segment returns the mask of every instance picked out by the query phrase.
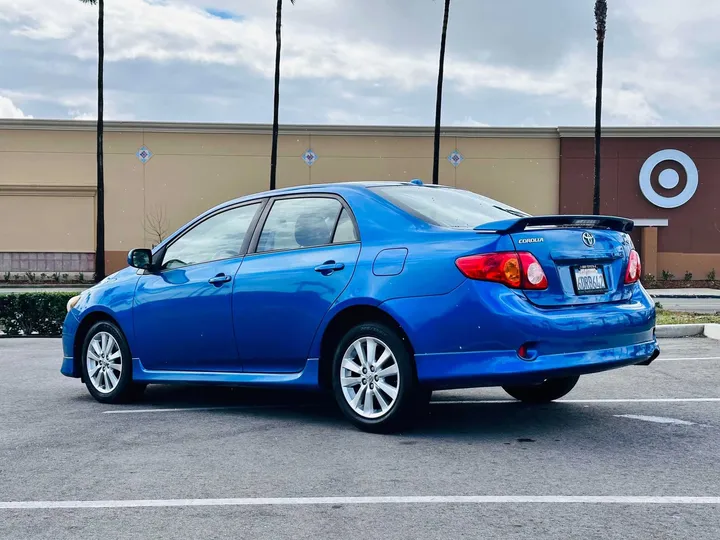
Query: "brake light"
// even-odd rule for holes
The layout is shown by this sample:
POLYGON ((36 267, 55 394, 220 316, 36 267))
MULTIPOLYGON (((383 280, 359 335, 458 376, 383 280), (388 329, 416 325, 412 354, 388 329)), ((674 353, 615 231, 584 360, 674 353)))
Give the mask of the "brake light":
POLYGON ((636 283, 640 279, 641 273, 641 263, 639 255, 636 250, 631 250, 629 257, 625 278, 625 284, 631 284, 636 283))
POLYGON ((502 252, 496 253, 475 255, 463 257, 456 260, 456 265, 461 272, 470 279, 502 283, 511 288, 520 289, 542 290, 547 288, 548 284, 543 268, 532 254, 525 252, 502 252))

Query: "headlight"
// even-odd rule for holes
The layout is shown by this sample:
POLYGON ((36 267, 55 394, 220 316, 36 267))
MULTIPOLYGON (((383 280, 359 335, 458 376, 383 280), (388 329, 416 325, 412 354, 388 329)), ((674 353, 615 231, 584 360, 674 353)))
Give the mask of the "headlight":
POLYGON ((67 305, 67 312, 70 312, 74 306, 78 303, 81 297, 80 298, 80 295, 72 297, 68 302, 67 305))

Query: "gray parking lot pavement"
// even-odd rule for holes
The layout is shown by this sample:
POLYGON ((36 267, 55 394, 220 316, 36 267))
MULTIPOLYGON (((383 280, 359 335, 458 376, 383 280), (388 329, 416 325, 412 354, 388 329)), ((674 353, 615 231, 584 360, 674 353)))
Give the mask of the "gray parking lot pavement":
POLYGON ((709 314, 720 313, 720 298, 659 298, 655 301, 660 303, 664 309, 671 311, 679 311, 684 312, 709 314))
POLYGON ((93 401, 79 382, 59 375, 60 341, 0 338, 0 538, 439 538, 718 538, 720 497, 720 344, 710 339, 664 340, 660 359, 648 367, 632 367, 582 378, 575 390, 559 403, 533 407, 514 403, 499 389, 478 389, 435 393, 430 411, 411 432, 393 436, 365 435, 346 423, 326 396, 293 392, 186 386, 151 386, 140 403, 111 407, 93 401), (69 508, 50 508, 62 501, 78 501, 69 508), (485 497, 457 502, 452 497, 485 497), (90 500, 100 508, 80 508, 90 500), (18 502, 29 508, 9 508, 18 502))

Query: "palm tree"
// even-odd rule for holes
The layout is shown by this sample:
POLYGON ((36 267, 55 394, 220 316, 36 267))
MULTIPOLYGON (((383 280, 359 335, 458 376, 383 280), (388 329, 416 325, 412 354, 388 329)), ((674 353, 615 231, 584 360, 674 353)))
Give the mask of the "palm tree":
POLYGON ((432 181, 434 185, 439 183, 439 164, 440 142, 440 135, 441 119, 444 67, 446 44, 447 31, 450 6, 450 0, 445 0, 444 15, 442 30, 437 89, 434 140, 433 173, 432 181))
POLYGON ((95 278, 98 282, 105 278, 105 258, 104 191, 103 144, 103 110, 104 98, 103 94, 104 60, 104 0, 79 0, 85 4, 98 5, 98 100, 97 123, 97 196, 96 231, 95 270, 95 278))
POLYGON ((595 12, 597 43, 596 87, 595 135, 595 162, 594 181, 593 204, 593 215, 599 215, 600 211, 600 182, 601 160, 601 127, 602 105, 603 69, 604 45, 606 31, 607 9, 607 0, 596 0, 595 7, 595 12))
MULTIPOLYGON (((274 97, 273 122, 270 175, 270 190, 274 190, 276 186, 277 154, 278 150, 279 122, 279 94, 280 72, 281 46, 282 7, 283 5, 283 0, 277 0, 276 23, 276 53, 275 64, 274 97)), ((295 0, 290 0, 293 5, 295 0)))

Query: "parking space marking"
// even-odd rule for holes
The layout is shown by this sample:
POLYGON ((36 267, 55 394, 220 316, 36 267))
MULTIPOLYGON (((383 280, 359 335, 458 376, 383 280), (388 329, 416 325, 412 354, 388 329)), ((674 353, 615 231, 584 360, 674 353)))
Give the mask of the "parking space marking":
POLYGON ((0 502, 0 510, 25 510, 103 508, 179 507, 238 506, 293 506, 316 505, 421 504, 601 504, 628 505, 720 505, 720 497, 715 496, 533 496, 519 495, 521 496, 388 496, 344 497, 308 497, 262 498, 180 499, 109 500, 83 501, 20 501, 0 502))
MULTIPOLYGON (((563 399, 555 401, 554 403, 573 403, 577 404, 612 403, 714 403, 720 403, 720 398, 617 398, 611 398, 609 399, 563 399)), ((512 403, 520 404, 520 401, 509 399, 498 399, 496 400, 448 400, 432 401, 431 404, 510 404, 512 403)))
POLYGON ((665 358, 661 356, 655 360, 655 362, 660 361, 682 361, 703 360, 720 360, 720 356, 708 357, 671 357, 665 358))
MULTIPOLYGON (((292 409, 322 407, 322 404, 301 404, 297 405, 260 405, 238 406, 196 407, 164 408, 138 409, 123 409, 102 411, 102 414, 141 414, 189 412, 219 411, 273 409, 292 409)), ((555 403, 588 404, 619 403, 720 403, 720 398, 625 398, 613 399, 564 399, 555 401, 555 403)), ((486 404, 494 405, 503 404, 521 404, 521 402, 513 399, 497 399, 495 400, 443 400, 431 401, 430 405, 453 405, 486 404)))
POLYGON ((614 417, 631 419, 655 423, 667 424, 684 425, 689 426, 696 425, 696 423, 673 418, 652 416, 638 415, 614 415, 614 417))

